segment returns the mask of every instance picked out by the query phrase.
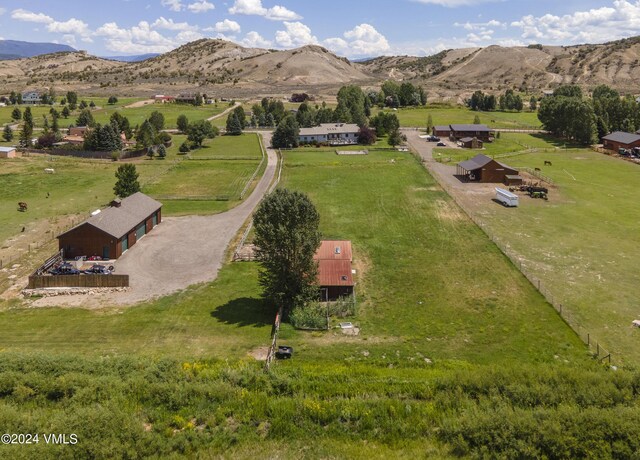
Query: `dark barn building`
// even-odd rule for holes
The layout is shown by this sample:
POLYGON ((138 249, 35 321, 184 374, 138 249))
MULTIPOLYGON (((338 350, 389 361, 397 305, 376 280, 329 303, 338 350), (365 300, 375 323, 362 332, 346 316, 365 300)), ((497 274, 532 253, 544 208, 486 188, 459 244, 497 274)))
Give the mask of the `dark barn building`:
POLYGON ((59 244, 59 249, 63 250, 65 258, 74 258, 80 256, 99 256, 104 259, 117 259, 146 234, 161 222, 161 210, 162 204, 140 192, 123 199, 113 201, 110 207, 101 211, 70 230, 58 236, 59 244))
POLYGON ((631 149, 636 147, 640 147, 640 134, 618 131, 610 134, 602 138, 603 144, 603 148, 608 150, 612 150, 616 152, 620 149, 631 149))
POLYGON ((465 138, 476 138, 485 142, 491 142, 492 136, 492 130, 483 124, 452 124, 450 127, 450 139, 456 141, 465 138))
POLYGON ((465 177, 470 181, 486 183, 505 183, 507 176, 518 176, 518 171, 508 166, 494 160, 482 154, 480 154, 469 160, 462 162, 457 165, 457 171, 456 175, 465 177))
POLYGON ((322 241, 320 246, 316 253, 315 258, 318 262, 318 280, 320 287, 320 297, 322 301, 334 301, 341 297, 350 296, 354 294, 354 284, 351 265, 352 261, 351 241, 322 241))
POLYGON ((433 136, 439 137, 442 138, 448 138, 450 135, 451 130, 449 125, 438 125, 433 127, 432 132, 433 136))
POLYGON ((482 149, 483 147, 483 141, 479 139, 470 137, 464 137, 466 138, 462 138, 457 142, 461 142, 460 143, 463 148, 472 149, 482 149))

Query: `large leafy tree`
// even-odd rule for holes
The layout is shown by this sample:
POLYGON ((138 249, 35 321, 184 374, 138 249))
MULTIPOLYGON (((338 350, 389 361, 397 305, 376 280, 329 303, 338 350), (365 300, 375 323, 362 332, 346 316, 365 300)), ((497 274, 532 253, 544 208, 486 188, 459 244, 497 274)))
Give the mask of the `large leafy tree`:
POLYGON ((177 121, 177 127, 179 131, 186 134, 189 126, 189 122, 187 117, 183 114, 182 114, 178 116, 177 121))
POLYGON ((114 191, 117 196, 124 198, 140 191, 140 185, 138 181, 138 174, 135 165, 130 163, 120 165, 115 174, 117 181, 114 187, 114 191))
POLYGON ((350 86, 345 86, 340 89, 337 96, 338 104, 336 111, 343 119, 335 121, 352 122, 361 127, 367 125, 367 118, 365 112, 365 102, 366 96, 360 87, 355 85, 348 85, 350 86))
POLYGON ((272 141, 272 146, 275 148, 288 148, 297 147, 299 143, 299 127, 295 117, 292 114, 280 122, 273 134, 272 141))
POLYGON ((145 148, 149 148, 150 146, 154 145, 157 133, 154 127, 149 120, 145 120, 137 131, 136 136, 136 140, 139 145, 145 148))
POLYGON ((207 138, 214 138, 218 134, 217 129, 213 127, 209 121, 204 120, 200 120, 190 124, 188 130, 188 139, 193 145, 197 147, 201 147, 203 142, 207 138))
POLYGON ((274 307, 283 306, 286 315, 294 307, 303 305, 317 296, 317 265, 313 257, 320 244, 319 214, 312 202, 305 194, 287 189, 278 189, 265 198, 254 215, 255 239, 262 268, 259 277, 265 299, 274 307))
POLYGON ((163 114, 158 111, 153 111, 150 115, 148 120, 155 129, 157 133, 163 129, 164 129, 165 123, 165 118, 163 114))

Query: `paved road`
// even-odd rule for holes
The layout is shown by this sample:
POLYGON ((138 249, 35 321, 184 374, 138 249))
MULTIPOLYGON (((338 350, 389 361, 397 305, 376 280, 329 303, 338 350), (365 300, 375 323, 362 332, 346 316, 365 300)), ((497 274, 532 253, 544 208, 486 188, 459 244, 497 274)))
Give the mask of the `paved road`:
MULTIPOLYGON (((267 149, 267 167, 261 179, 252 193, 243 203, 224 213, 208 216, 169 217, 164 219, 160 225, 142 239, 119 259, 116 265, 116 273, 129 273, 131 288, 126 292, 85 296, 62 296, 38 299, 33 306, 49 306, 54 305, 95 307, 105 305, 137 303, 155 297, 164 296, 183 289, 194 284, 213 281, 224 262, 226 249, 266 193, 276 173, 277 165, 277 154, 273 149, 267 149)), ((261 133, 265 146, 270 145, 271 132, 261 133)))

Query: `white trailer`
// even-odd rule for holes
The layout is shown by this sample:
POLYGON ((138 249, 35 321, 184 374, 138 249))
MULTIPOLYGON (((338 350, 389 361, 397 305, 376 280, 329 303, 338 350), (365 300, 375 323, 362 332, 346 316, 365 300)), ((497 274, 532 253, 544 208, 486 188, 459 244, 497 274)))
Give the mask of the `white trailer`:
POLYGON ((499 188, 495 188, 496 194, 496 200, 500 201, 504 206, 511 207, 517 207, 519 203, 519 199, 518 195, 512 193, 506 190, 499 188))

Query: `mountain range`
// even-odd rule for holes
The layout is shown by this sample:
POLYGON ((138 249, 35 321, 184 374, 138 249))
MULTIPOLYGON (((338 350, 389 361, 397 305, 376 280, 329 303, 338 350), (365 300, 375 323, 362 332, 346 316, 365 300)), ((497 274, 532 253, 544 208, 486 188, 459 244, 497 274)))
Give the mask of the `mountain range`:
POLYGON ((12 40, 0 40, 0 59, 3 60, 17 59, 30 57, 57 52, 75 52, 76 50, 70 46, 51 43, 36 43, 12 40))
POLYGON ((314 94, 333 94, 344 84, 378 87, 387 78, 424 85, 431 99, 462 99, 478 89, 496 93, 512 88, 533 92, 553 88, 565 83, 576 83, 588 89, 605 83, 625 93, 640 93, 637 74, 640 69, 640 36, 627 39, 594 45, 556 46, 535 45, 512 47, 494 46, 448 50, 426 57, 404 56, 385 56, 358 62, 351 62, 319 46, 310 45, 290 50, 271 50, 245 47, 223 40, 203 39, 189 43, 169 52, 137 62, 125 62, 95 57, 84 52, 70 51, 0 62, 0 77, 5 80, 7 89, 23 90, 27 87, 48 87, 53 81, 56 89, 72 88, 86 92, 140 96, 185 91, 192 91, 236 97, 286 94, 301 91, 314 94))

